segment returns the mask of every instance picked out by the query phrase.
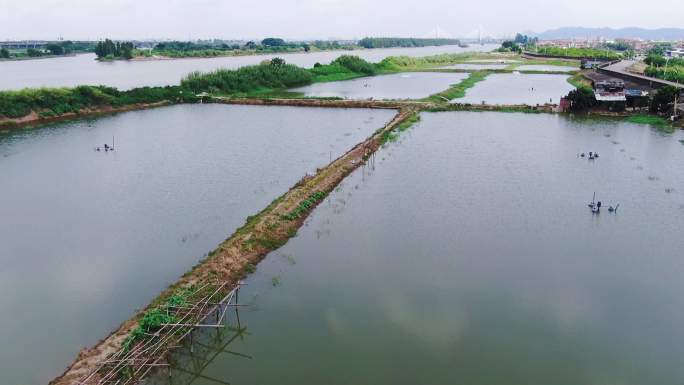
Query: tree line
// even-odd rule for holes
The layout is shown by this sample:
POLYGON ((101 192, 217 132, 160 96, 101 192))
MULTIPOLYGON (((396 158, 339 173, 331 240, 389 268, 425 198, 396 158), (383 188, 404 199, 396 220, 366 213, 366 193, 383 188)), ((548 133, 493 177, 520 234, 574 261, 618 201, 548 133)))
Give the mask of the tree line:
POLYGON ((96 55, 98 59, 116 59, 120 58, 130 60, 133 56, 133 52, 135 48, 134 44, 131 42, 114 42, 110 39, 106 39, 97 43, 94 50, 96 55))
POLYGON ((454 45, 459 45, 460 41, 457 39, 435 38, 397 38, 395 37, 383 38, 365 37, 358 42, 359 46, 366 48, 379 48, 402 47, 418 47, 431 46, 454 45))

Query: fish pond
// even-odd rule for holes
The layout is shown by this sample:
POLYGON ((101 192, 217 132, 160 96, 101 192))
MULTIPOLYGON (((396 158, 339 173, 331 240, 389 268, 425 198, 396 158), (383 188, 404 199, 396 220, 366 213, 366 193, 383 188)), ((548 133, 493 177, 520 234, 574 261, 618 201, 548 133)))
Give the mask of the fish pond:
POLYGON ((476 83, 474 87, 467 90, 463 98, 455 99, 451 102, 458 103, 505 105, 516 105, 520 104, 533 105, 550 103, 555 104, 560 103, 560 98, 566 95, 575 88, 567 81, 568 75, 546 74, 530 74, 511 73, 507 74, 490 74, 483 81, 476 83))
POLYGON ((0 202, 0 290, 0 374, 3 384, 43 385, 63 371, 81 347, 92 346, 178 278, 242 224, 249 215, 256 214, 307 174, 335 159, 390 120, 395 112, 388 110, 206 105, 183 105, 126 113, 104 118, 0 134, 0 174, 2 178, 2 198, 0 202), (94 151, 95 147, 111 143, 114 136, 115 152, 94 151))
MULTIPOLYGON (((647 384, 678 385, 684 377, 684 296, 683 228, 684 224, 684 148, 679 142, 683 134, 665 135, 650 127, 615 121, 575 120, 555 115, 454 112, 423 114, 421 122, 379 151, 367 166, 356 171, 317 208, 295 238, 261 262, 240 293, 239 326, 246 329, 237 336, 232 330, 204 333, 192 354, 178 353, 170 384, 218 384, 449 384, 647 384), (594 191, 605 206, 621 204, 617 213, 592 214, 587 205, 594 191), (601 153, 593 162, 578 155, 587 150, 601 153)), ((170 383, 167 374, 149 383, 170 383)), ((231 326, 237 326, 236 315, 231 313, 231 326)))

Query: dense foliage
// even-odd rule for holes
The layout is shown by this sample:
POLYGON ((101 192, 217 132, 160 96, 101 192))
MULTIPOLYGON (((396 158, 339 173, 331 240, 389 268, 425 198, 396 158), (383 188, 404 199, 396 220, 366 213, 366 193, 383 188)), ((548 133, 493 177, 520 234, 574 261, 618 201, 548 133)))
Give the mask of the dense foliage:
POLYGON ((222 69, 206 73, 193 72, 181 81, 181 86, 195 92, 201 92, 205 91, 226 93, 247 92, 263 88, 275 89, 280 88, 287 88, 305 85, 312 82, 313 76, 310 71, 290 64, 286 64, 281 59, 267 62, 258 65, 242 67, 236 70, 222 69))
POLYGON ((361 40, 357 43, 362 47, 367 48, 377 48, 400 47, 418 47, 431 46, 454 45, 460 44, 460 41, 456 39, 450 39, 436 38, 432 39, 420 38, 375 38, 367 37, 361 40))
POLYGON ((614 60, 618 59, 622 56, 616 52, 608 50, 591 48, 570 48, 548 47, 542 47, 537 50, 540 55, 563 57, 594 59, 599 59, 614 60))
POLYGON ((83 109, 105 106, 112 106, 116 107, 138 103, 152 103, 165 100, 178 101, 192 101, 196 98, 191 92, 184 92, 180 87, 146 87, 138 88, 127 91, 120 91, 115 88, 102 86, 79 86, 74 88, 54 88, 26 89, 18 91, 6 91, 0 92, 0 116, 15 118, 25 116, 34 111, 43 117, 56 116, 68 113, 77 113, 83 109))
POLYGON ((579 111, 583 111, 588 109, 597 105, 597 101, 595 97, 594 93, 592 89, 583 88, 579 88, 574 90, 570 91, 566 98, 570 103, 570 110, 575 112, 579 111))
POLYGON ((134 55, 146 56, 157 55, 176 58, 185 57, 211 57, 259 53, 307 52, 315 48, 319 50, 350 49, 357 48, 352 45, 343 45, 336 41, 292 42, 288 42, 283 39, 271 37, 263 40, 259 43, 253 41, 249 41, 241 45, 234 42, 228 42, 220 40, 215 40, 192 42, 184 42, 176 41, 159 43, 151 50, 139 50, 134 52, 134 55))
POLYGON ((677 82, 684 83, 684 58, 677 58, 667 59, 659 55, 651 54, 643 61, 650 66, 648 66, 645 71, 646 75, 666 80, 677 82))
POLYGON ((653 97, 650 108, 652 112, 668 112, 671 110, 670 105, 674 102, 675 98, 679 96, 680 90, 673 86, 665 86, 660 88, 653 97))
POLYGON ((495 51, 500 52, 514 52, 521 53, 523 50, 521 46, 520 46, 514 41, 507 40, 502 43, 500 47, 495 51))
POLYGON ((116 43, 109 39, 98 42, 95 48, 95 52, 99 60, 100 59, 113 59, 117 58, 130 59, 133 57, 133 51, 135 47, 132 42, 116 42, 116 43))

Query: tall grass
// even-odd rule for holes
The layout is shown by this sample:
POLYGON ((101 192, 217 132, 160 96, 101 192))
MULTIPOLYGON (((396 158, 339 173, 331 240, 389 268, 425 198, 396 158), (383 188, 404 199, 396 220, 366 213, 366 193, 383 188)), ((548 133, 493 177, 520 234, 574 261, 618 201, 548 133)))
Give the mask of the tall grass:
POLYGON ((444 91, 430 96, 426 99, 429 101, 441 103, 447 102, 455 99, 464 97, 468 89, 473 87, 479 82, 484 80, 489 73, 485 71, 472 72, 466 79, 444 91))
POLYGON ((627 118, 626 120, 631 123, 642 124, 647 124, 655 127, 661 131, 670 133, 674 132, 674 127, 665 119, 661 117, 653 115, 633 115, 627 118))
POLYGON ((112 106, 116 107, 138 103, 152 103, 165 100, 182 101, 192 101, 196 98, 191 92, 184 92, 179 86, 167 87, 146 87, 138 88, 127 91, 120 91, 115 88, 103 86, 79 86, 72 88, 51 88, 25 89, 17 91, 0 91, 0 116, 11 118, 17 118, 25 116, 34 111, 45 117, 62 115, 68 113, 77 113, 86 108, 94 108, 104 106, 112 106))
POLYGON ((194 92, 216 92, 230 94, 240 92, 247 92, 259 89, 275 89, 295 87, 312 83, 313 76, 310 71, 290 64, 278 63, 274 60, 269 63, 263 63, 259 65, 242 67, 235 70, 221 69, 207 73, 193 72, 181 81, 181 86, 194 92))

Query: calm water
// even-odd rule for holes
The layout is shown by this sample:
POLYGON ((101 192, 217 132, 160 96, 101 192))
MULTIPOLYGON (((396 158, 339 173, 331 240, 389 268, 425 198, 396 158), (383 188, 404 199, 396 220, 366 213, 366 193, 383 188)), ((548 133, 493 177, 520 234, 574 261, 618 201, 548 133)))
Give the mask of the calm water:
POLYGON ((580 69, 577 67, 564 66, 548 65, 521 65, 516 68, 516 70, 525 71, 534 71, 557 72, 562 72, 577 71, 580 69))
POLYGON ((101 84, 126 89, 142 86, 159 86, 179 84, 181 79, 192 71, 208 71, 220 68, 236 68, 247 65, 257 64, 262 61, 276 56, 284 58, 287 62, 310 68, 317 62, 325 64, 342 55, 349 54, 359 56, 371 62, 378 62, 386 57, 403 55, 414 56, 425 56, 443 53, 452 53, 493 50, 498 45, 473 45, 466 48, 455 46, 377 49, 352 51, 319 52, 304 54, 283 54, 197 59, 185 59, 154 61, 133 61, 97 62, 93 53, 72 57, 38 60, 0 62, 0 89, 18 89, 30 87, 42 87, 73 86, 87 84, 96 85, 101 84))
MULTIPOLYGON (((240 317, 249 334, 229 344, 201 374, 234 384, 514 384, 527 385, 568 384, 681 384, 684 377, 684 262, 682 258, 684 215, 684 147, 675 138, 647 127, 623 123, 574 121, 551 115, 479 113, 423 114, 423 122, 376 155, 376 168, 357 171, 317 209, 295 239, 263 261, 240 294, 241 301, 253 307, 241 308, 240 317), (618 214, 592 215, 586 204, 595 190, 604 202, 622 204, 618 214), (597 150, 602 156, 593 163, 577 157, 579 151, 597 150)), ((215 383, 199 378, 193 385, 207 385, 215 383)))
POLYGON ((179 277, 243 223, 246 217, 259 211, 308 172, 328 163, 390 120, 394 111, 210 105, 183 105, 117 115, 92 122, 81 122, 0 136, 0 173, 3 182, 0 209, 0 305, 4 313, 0 320, 0 384, 45 384, 71 362, 80 347, 93 345, 179 277), (116 153, 94 152, 93 147, 110 141, 115 134, 116 153))
POLYGON ((484 101, 488 104, 500 104, 504 105, 515 104, 522 104, 533 105, 549 103, 558 104, 561 98, 575 88, 567 82, 568 76, 551 74, 525 74, 513 73, 511 74, 491 74, 485 80, 478 83, 472 88, 467 90, 465 97, 453 100, 454 103, 464 103, 479 104, 484 101))
POLYGON ((291 91, 302 92, 307 96, 326 97, 342 97, 350 99, 365 99, 369 98, 380 99, 419 99, 446 90, 453 84, 458 83, 466 78, 469 74, 457 73, 417 72, 368 77, 336 82, 317 83, 304 87, 292 89, 291 91))
POLYGON ((504 69, 509 65, 505 64, 484 64, 464 63, 457 64, 446 66, 440 67, 438 68, 445 69, 452 69, 473 70, 487 70, 500 69, 504 69))

